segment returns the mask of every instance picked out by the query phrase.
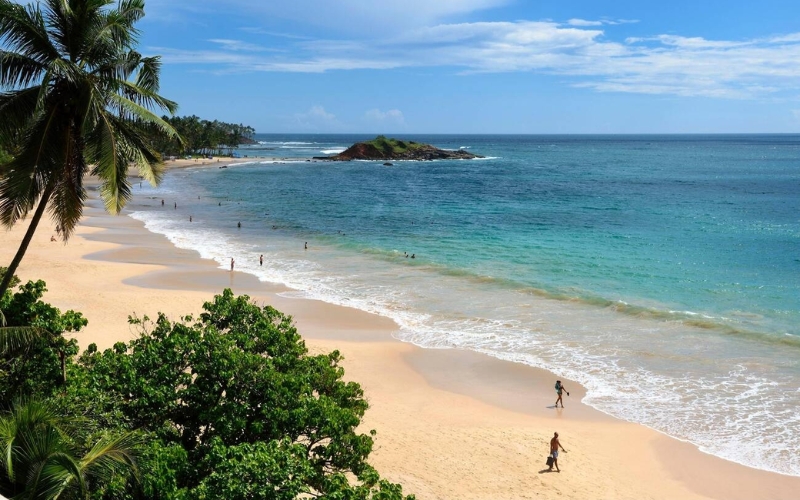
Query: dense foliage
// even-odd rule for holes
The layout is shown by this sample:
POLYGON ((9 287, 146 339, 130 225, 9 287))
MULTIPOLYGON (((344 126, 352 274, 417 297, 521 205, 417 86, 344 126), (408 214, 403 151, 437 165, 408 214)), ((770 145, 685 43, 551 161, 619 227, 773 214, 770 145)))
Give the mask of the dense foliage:
MULTIPOLYGON (((289 318, 272 307, 258 307, 245 296, 235 297, 229 289, 206 304, 199 318, 186 317, 175 323, 160 314, 155 321, 131 319, 141 330, 140 337, 101 352, 92 345, 78 358, 76 344, 61 337, 61 333, 84 326, 82 315, 69 311, 63 314, 40 300, 45 284, 28 282, 16 294, 7 293, 0 303, 14 324, 39 324, 53 335, 36 341, 23 356, 7 354, 0 356, 5 375, 0 380, 3 407, 12 410, 4 418, 12 421, 14 395, 22 392, 58 408, 62 415, 79 416, 80 428, 69 435, 70 456, 78 457, 113 441, 121 450, 138 438, 134 452, 112 454, 114 466, 130 465, 128 474, 109 467, 116 472, 96 478, 86 473, 93 499, 291 499, 310 495, 317 498, 403 500, 402 487, 382 479, 366 461, 373 445, 374 430, 366 434, 357 431, 368 405, 358 384, 344 381, 339 352, 311 356, 289 318), (59 352, 66 352, 66 382, 59 368, 59 352)), ((13 495, 7 469, 0 485, 1 494, 13 495)), ((62 498, 81 491, 73 487, 62 498)))
POLYGON ((177 156, 185 154, 220 154, 224 151, 231 155, 233 149, 242 144, 253 143, 253 138, 255 131, 252 127, 239 124, 227 123, 215 120, 211 121, 201 119, 195 115, 184 117, 163 117, 178 133, 183 141, 154 134, 153 139, 153 147, 164 156, 177 156))

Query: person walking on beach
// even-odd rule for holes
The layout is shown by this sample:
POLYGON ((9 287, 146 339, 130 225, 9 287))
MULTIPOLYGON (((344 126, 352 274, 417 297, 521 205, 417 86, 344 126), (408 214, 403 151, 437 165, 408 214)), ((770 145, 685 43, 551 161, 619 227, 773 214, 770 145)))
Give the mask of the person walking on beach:
POLYGON ((261 254, 259 258, 259 262, 260 266, 263 266, 263 254, 261 254))
POLYGON ((553 466, 549 467, 548 471, 552 471, 554 465, 557 472, 560 472, 557 461, 559 452, 559 448, 566 453, 567 452, 560 443, 558 432, 554 432, 554 437, 550 441, 550 454, 553 458, 553 466))
POLYGON ((557 393, 558 396, 555 405, 556 409, 558 407, 558 403, 561 402, 561 407, 564 408, 562 397, 562 392, 566 392, 569 397, 569 393, 566 389, 562 384, 560 380, 558 380, 555 385, 555 389, 557 393))
POLYGON ((304 247, 305 250, 309 249, 308 248, 307 242, 305 242, 304 247))
POLYGON ((231 272, 235 271, 234 270, 235 261, 234 258, 231 258, 230 267, 231 272))

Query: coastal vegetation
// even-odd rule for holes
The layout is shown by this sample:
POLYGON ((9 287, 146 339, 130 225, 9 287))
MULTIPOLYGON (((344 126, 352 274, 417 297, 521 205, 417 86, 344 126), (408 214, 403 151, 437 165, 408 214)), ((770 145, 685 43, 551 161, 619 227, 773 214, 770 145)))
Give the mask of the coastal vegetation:
POLYGON ((33 212, 26 232, 9 267, 0 270, 0 495, 12 498, 49 499, 282 499, 405 500, 401 486, 383 479, 368 462, 376 431, 363 432, 360 425, 368 404, 358 383, 344 381, 340 352, 311 355, 288 316, 226 290, 204 305, 202 314, 171 321, 164 315, 130 319, 140 336, 102 351, 92 344, 82 353, 72 335, 89 323, 79 311, 62 311, 42 300, 47 287, 43 281, 20 282, 14 275, 45 211, 50 212, 64 241, 70 238, 79 220, 88 194, 82 182, 87 173, 99 177, 101 197, 108 212, 117 213, 132 196, 127 171, 133 165, 150 184, 158 184, 162 173, 162 153, 210 152, 225 145, 228 149, 252 139, 253 128, 190 117, 159 117, 155 111, 176 112, 177 104, 159 95, 160 58, 143 56, 135 50, 139 33, 135 26, 144 14, 144 0, 43 0, 24 6, 8 0, 0 0, 0 199, 0 221, 9 228, 33 212))
POLYGON ((108 212, 118 213, 131 196, 127 172, 129 165, 134 165, 145 180, 157 185, 161 176, 160 157, 146 138, 155 134, 177 138, 175 129, 152 111, 159 108, 174 113, 177 104, 159 95, 160 57, 146 57, 135 51, 139 33, 135 25, 144 15, 144 0, 126 0, 113 7, 110 0, 45 0, 24 6, 8 0, 0 0, 0 39, 3 49, 0 53, 0 115, 0 147, 12 155, 0 165, 0 221, 8 228, 34 211, 27 231, 0 287, 0 296, 7 290, 10 278, 17 268, 46 209, 58 224, 62 237, 68 240, 81 216, 87 195, 82 180, 88 172, 99 177, 101 197, 108 212))
POLYGON ((138 338, 101 352, 92 344, 78 357, 78 342, 63 335, 86 326, 86 319, 75 311, 62 312, 42 300, 46 285, 39 281, 22 284, 15 293, 5 292, 0 303, 11 326, 34 326, 48 333, 14 350, 0 352, 0 395, 6 409, 0 418, 0 444, 5 453, 0 465, 0 494, 17 498, 170 499, 291 499, 302 497, 333 499, 410 500, 399 485, 384 480, 367 461, 376 431, 360 432, 361 420, 368 406, 359 383, 344 381, 340 352, 311 355, 289 317, 269 306, 260 307, 228 290, 203 305, 203 314, 173 322, 162 316, 129 319, 140 332, 138 338))
POLYGON ((330 157, 319 157, 323 159, 338 161, 363 160, 417 160, 454 159, 467 159, 480 158, 482 157, 463 150, 445 150, 437 148, 429 144, 419 143, 412 141, 405 141, 381 135, 370 141, 356 143, 341 153, 330 157))
POLYGON ((203 155, 214 154, 221 155, 225 152, 230 155, 236 147, 242 144, 252 144, 255 131, 253 127, 241 124, 227 123, 216 120, 211 121, 202 119, 193 115, 184 117, 175 116, 171 117, 164 116, 163 120, 171 125, 177 132, 180 138, 164 136, 155 130, 151 137, 153 148, 164 156, 178 156, 198 154, 203 155))

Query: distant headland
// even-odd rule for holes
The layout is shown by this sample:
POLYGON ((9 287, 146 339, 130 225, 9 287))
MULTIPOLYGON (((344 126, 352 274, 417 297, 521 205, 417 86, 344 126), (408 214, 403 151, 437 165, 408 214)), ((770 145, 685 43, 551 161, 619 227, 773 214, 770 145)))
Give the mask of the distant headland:
POLYGON ((428 144, 419 143, 412 141, 405 141, 380 135, 370 141, 356 143, 344 151, 336 155, 328 157, 313 157, 317 159, 322 159, 334 161, 367 160, 385 161, 394 160, 409 160, 424 161, 444 159, 471 159, 484 157, 462 150, 443 150, 428 144))

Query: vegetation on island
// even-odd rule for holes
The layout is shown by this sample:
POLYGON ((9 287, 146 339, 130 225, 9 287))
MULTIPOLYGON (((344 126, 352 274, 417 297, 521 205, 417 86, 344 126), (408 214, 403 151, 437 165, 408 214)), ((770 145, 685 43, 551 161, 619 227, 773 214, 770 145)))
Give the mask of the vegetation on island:
POLYGON ((177 104, 159 95, 160 57, 144 57, 136 49, 139 32, 135 26, 144 14, 144 0, 126 0, 113 7, 111 0, 44 0, 24 6, 8 0, 0 0, 0 88, 0 148, 9 152, 10 158, 0 164, 0 221, 8 228, 34 211, 27 231, 0 287, 0 296, 6 290, 46 209, 57 223, 62 237, 68 239, 81 216, 87 195, 82 181, 88 173, 99 176, 101 197, 108 212, 117 213, 131 197, 131 186, 126 174, 129 165, 135 166, 143 178, 156 185, 161 177, 161 158, 148 139, 154 134, 177 138, 177 131, 152 110, 176 111, 177 104))
POLYGON ((242 144, 252 144, 255 131, 252 127, 241 124, 226 123, 216 120, 211 121, 202 119, 194 116, 181 117, 177 116, 171 117, 164 116, 163 120, 170 124, 177 132, 180 138, 168 137, 158 134, 153 134, 153 148, 161 153, 163 157, 201 154, 199 155, 218 154, 232 154, 234 149, 242 144))
POLYGON ((338 161, 361 160, 423 160, 450 159, 467 159, 480 158, 482 157, 463 150, 445 150, 437 148, 429 144, 420 143, 413 141, 405 141, 381 135, 370 141, 356 143, 342 153, 329 157, 322 157, 318 158, 338 161))
POLYGON ((34 327, 47 333, 0 353, 0 396, 4 405, 0 420, 0 444, 5 453, 0 465, 0 494, 13 498, 174 499, 292 499, 300 497, 361 500, 410 500, 399 485, 382 479, 367 461, 376 431, 358 431, 368 405, 358 383, 344 381, 340 352, 311 355, 289 317, 270 307, 258 307, 246 296, 235 296, 229 289, 205 304, 199 317, 186 316, 174 323, 161 314, 153 322, 146 317, 129 321, 141 330, 138 338, 101 352, 92 344, 78 357, 78 343, 63 335, 86 326, 86 318, 73 311, 62 312, 41 300, 46 288, 42 281, 22 284, 15 293, 6 292, 0 302, 9 326, 34 327))

